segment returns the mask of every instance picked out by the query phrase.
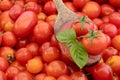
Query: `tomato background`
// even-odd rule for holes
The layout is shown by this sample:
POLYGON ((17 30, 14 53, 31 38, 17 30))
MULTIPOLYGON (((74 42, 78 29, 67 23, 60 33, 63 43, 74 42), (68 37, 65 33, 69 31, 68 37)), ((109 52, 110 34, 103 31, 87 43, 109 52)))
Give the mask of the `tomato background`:
POLYGON ((77 38, 79 42, 81 42, 84 47, 88 53, 90 63, 85 65, 83 68, 79 68, 74 62, 70 54, 69 49, 64 43, 60 43, 56 38, 56 36, 54 33, 54 24, 58 14, 56 7, 53 0, 0 0, 0 80, 120 80, 120 0, 63 0, 66 7, 77 14, 83 18, 82 20, 74 23, 68 22, 62 26, 62 30, 67 30, 73 27, 76 32, 77 38), (101 32, 97 34, 90 34, 90 30, 96 32, 100 30, 101 32), (94 39, 90 45, 90 41, 91 35, 94 39), (84 27, 83 25, 81 29, 82 21, 84 22, 84 27), (89 36, 88 38, 80 36, 89 36))

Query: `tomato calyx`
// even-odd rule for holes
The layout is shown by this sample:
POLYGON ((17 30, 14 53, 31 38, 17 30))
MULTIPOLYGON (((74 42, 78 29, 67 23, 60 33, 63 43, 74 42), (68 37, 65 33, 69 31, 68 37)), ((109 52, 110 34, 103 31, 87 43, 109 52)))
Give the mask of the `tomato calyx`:
POLYGON ((84 27, 85 22, 86 23, 90 23, 92 21, 88 20, 87 21, 87 16, 85 14, 83 17, 82 16, 78 22, 81 23, 81 31, 84 27))
POLYGON ((102 31, 100 30, 96 31, 92 30, 88 30, 89 32, 89 34, 84 36, 80 36, 80 38, 90 38, 90 43, 91 45, 94 38, 102 37, 97 35, 102 31))
POLYGON ((7 59, 10 64, 14 61, 15 56, 13 54, 9 54, 8 56, 7 54, 7 59))

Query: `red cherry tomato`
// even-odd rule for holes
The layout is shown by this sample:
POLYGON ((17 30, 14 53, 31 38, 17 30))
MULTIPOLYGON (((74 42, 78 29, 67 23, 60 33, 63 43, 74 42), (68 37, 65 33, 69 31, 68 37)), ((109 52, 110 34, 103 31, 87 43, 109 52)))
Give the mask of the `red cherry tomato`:
POLYGON ((12 63, 14 61, 15 57, 15 50, 13 48, 9 47, 5 47, 7 46, 0 48, 0 56, 4 58, 10 63, 12 63))
POLYGON ((95 65, 92 71, 93 78, 96 80, 113 80, 113 75, 112 68, 108 65, 105 63, 97 63, 99 64, 95 65), (102 75, 101 76, 101 74, 102 74, 102 75))
POLYGON ((13 80, 14 78, 20 71, 17 67, 11 66, 7 69, 6 73, 7 77, 8 80, 13 80))
POLYGON ((37 15, 39 12, 39 8, 40 8, 38 4, 37 3, 32 1, 33 2, 27 2, 25 5, 25 10, 28 11, 32 11, 36 13, 37 15))
POLYGON ((9 32, 4 32, 2 38, 2 45, 5 46, 11 47, 15 47, 15 46, 17 43, 17 39, 13 32, 11 32, 7 31, 9 32))
POLYGON ((45 13, 49 15, 54 14, 56 14, 57 11, 55 6, 53 2, 54 1, 49 1, 45 3, 44 8, 45 13))
POLYGON ((36 43, 34 42, 32 42, 28 44, 27 43, 26 47, 32 54, 33 57, 37 56, 39 53, 38 54, 39 48, 40 46, 36 43))
POLYGON ((15 21, 22 13, 23 12, 23 8, 18 4, 16 4, 12 6, 9 11, 9 15, 11 19, 15 21))
MULTIPOLYGON (((91 22, 85 22, 83 27, 82 25, 82 22, 77 22, 72 24, 72 28, 75 29, 77 37, 78 36, 79 36, 87 34, 89 29, 94 30, 94 24, 91 22)), ((87 20, 91 21, 90 20, 89 18, 87 19, 85 20, 87 20)))
POLYGON ((78 71, 77 72, 73 72, 71 75, 71 79, 73 80, 77 80, 81 79, 84 80, 88 80, 87 76, 82 72, 78 71))
POLYGON ((14 78, 13 80, 33 80, 33 79, 30 73, 26 72, 19 72, 14 78))
POLYGON ((115 37, 118 33, 117 27, 113 24, 109 23, 103 23, 105 24, 100 24, 102 25, 98 28, 101 30, 103 30, 101 31, 109 36, 111 37, 109 38, 111 38, 115 37))
POLYGON ((118 50, 111 46, 102 51, 102 57, 104 61, 108 60, 110 57, 118 54, 118 50))
POLYGON ((60 57, 60 52, 58 48, 54 47, 50 47, 48 48, 44 50, 43 49, 42 57, 45 62, 51 62, 55 60, 58 60, 60 57))
POLYGON ((34 79, 35 80, 44 80, 44 78, 48 75, 45 73, 40 73, 36 75, 34 79))
POLYGON ((105 16, 109 15, 115 11, 114 7, 110 6, 112 5, 106 4, 102 4, 101 7, 101 16, 105 16))
POLYGON ((9 66, 9 64, 5 58, 1 57, 0 58, 0 70, 4 72, 6 71, 9 66))
POLYGON ((82 8, 83 8, 84 5, 89 1, 91 0, 73 0, 73 6, 79 10, 82 8))
POLYGON ((66 64, 62 61, 58 60, 57 60, 50 62, 47 67, 46 70, 47 74, 55 77, 58 77, 65 74, 66 76, 68 73, 68 68, 66 64))
POLYGON ((3 0, 1 1, 0 2, 0 10, 1 10, 5 11, 10 9, 12 7, 13 3, 9 0, 3 0))
POLYGON ((82 12, 86 14, 86 16, 87 14, 89 18, 93 19, 99 17, 100 13, 101 13, 101 9, 99 4, 98 3, 93 1, 89 1, 89 3, 88 1, 82 9, 82 12))
POLYGON ((44 21, 39 21, 37 25, 35 26, 34 31, 34 35, 37 42, 42 43, 46 42, 50 40, 53 34, 53 27, 48 23, 44 21))
MULTIPOLYGON (((101 51, 103 51, 106 47, 107 49, 108 43, 107 42, 107 38, 105 34, 101 32, 100 32, 95 36, 99 36, 99 37, 93 38, 92 42, 90 42, 90 38, 84 38, 82 39, 82 43, 87 51, 89 53, 87 54, 93 55, 97 55, 101 53, 101 51), (100 37, 100 36, 101 36, 102 37, 100 37)), ((89 35, 90 35, 90 33, 86 34, 89 35)))
POLYGON ((120 28, 120 22, 119 24, 120 20, 120 13, 118 12, 114 12, 110 14, 109 17, 109 22, 115 25, 116 25, 117 28, 120 28))
POLYGON ((6 23, 10 21, 12 22, 12 20, 9 15, 9 11, 5 11, 1 13, 0 16, 0 30, 3 30, 4 28, 6 23))
POLYGON ((20 64, 25 65, 29 59, 30 60, 32 57, 32 53, 26 48, 21 48, 17 50, 15 54, 16 59, 20 64))
POLYGON ((29 35, 32 31, 34 27, 37 23, 37 15, 32 11, 26 11, 22 13, 16 21, 15 23, 14 32, 17 37, 25 37, 29 35))
POLYGON ((93 21, 95 25, 99 28, 100 25, 104 23, 102 19, 100 18, 95 18, 91 21, 93 21))
POLYGON ((75 7, 74 7, 72 2, 68 1, 63 3, 65 4, 65 6, 72 11, 74 11, 75 13, 76 9, 75 7))

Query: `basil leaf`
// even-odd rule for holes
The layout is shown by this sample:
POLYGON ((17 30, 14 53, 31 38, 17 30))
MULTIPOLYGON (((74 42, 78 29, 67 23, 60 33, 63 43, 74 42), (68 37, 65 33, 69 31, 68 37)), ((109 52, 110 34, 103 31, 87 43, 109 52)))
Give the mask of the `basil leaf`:
POLYGON ((70 48, 70 50, 71 56, 75 63, 81 68, 83 68, 86 64, 88 60, 88 55, 85 49, 84 48, 84 47, 80 42, 76 41, 70 48))
POLYGON ((67 47, 70 47, 70 53, 72 58, 77 65, 81 68, 83 68, 86 64, 88 60, 88 55, 85 49, 84 48, 84 47, 81 43, 77 41, 77 38, 76 33, 74 29, 69 29, 71 30, 65 30, 58 33, 56 37, 59 42, 65 43, 67 47))
POLYGON ((72 42, 76 40, 76 34, 74 30, 75 29, 71 29, 69 30, 65 30, 61 32, 58 33, 56 37, 58 41, 67 43, 68 45, 72 42))

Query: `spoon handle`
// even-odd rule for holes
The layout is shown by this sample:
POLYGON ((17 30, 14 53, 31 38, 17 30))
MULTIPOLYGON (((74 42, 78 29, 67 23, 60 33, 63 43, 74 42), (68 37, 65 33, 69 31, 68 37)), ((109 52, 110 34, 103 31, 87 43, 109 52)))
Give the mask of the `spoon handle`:
POLYGON ((63 24, 70 20, 71 20, 81 17, 74 12, 67 8, 64 4, 62 0, 53 0, 54 3, 57 9, 58 13, 58 15, 54 25, 54 30, 55 34, 59 31, 63 24))

